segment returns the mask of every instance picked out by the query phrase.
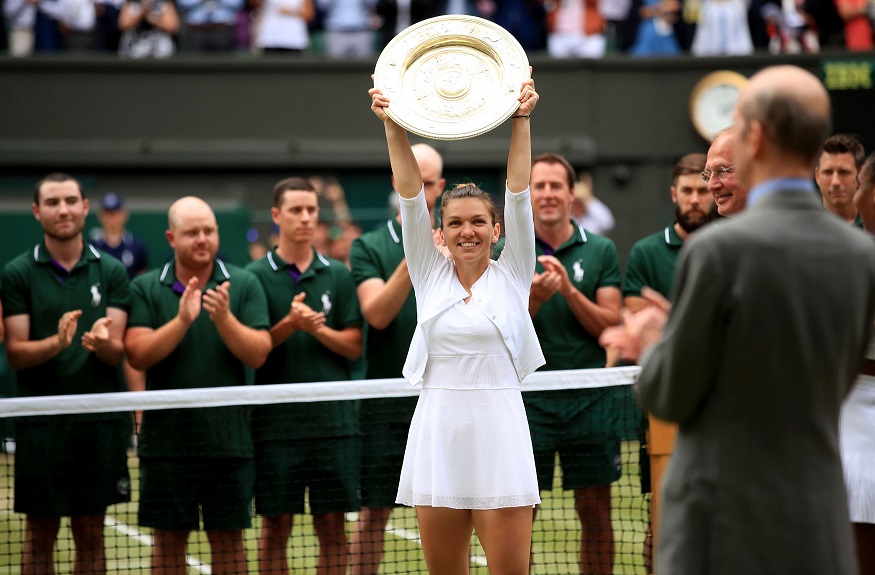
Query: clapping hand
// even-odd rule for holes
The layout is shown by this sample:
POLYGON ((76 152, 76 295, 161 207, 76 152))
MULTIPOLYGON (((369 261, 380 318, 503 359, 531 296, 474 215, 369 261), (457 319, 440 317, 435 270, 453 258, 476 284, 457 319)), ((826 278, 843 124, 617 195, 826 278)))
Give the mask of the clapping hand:
POLYGON ((82 310, 73 310, 63 314, 58 323, 58 334, 60 342, 63 348, 69 347, 71 344, 78 327, 78 320, 82 314, 82 310))
POLYGON ((110 340, 110 336, 109 327, 112 323, 112 319, 108 317, 102 317, 95 321, 90 331, 83 334, 81 339, 83 347, 90 352, 96 352, 106 347, 110 340))

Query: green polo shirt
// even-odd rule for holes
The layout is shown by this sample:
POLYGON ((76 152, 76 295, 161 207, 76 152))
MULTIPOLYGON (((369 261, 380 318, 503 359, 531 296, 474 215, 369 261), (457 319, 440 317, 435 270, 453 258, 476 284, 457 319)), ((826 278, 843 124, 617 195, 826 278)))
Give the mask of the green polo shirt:
POLYGON ((861 229, 864 229, 864 223, 860 214, 858 213, 852 225, 857 227, 861 229))
POLYGON ((655 290, 667 298, 671 297, 677 257, 683 244, 683 240, 678 235, 673 225, 669 225, 662 231, 648 236, 640 240, 633 245, 628 258, 623 286, 623 297, 631 296, 640 297, 642 287, 646 286, 655 290))
MULTIPOLYGON (((578 322, 564 297, 557 293, 542 305, 532 320, 547 362, 539 371, 597 368, 604 367, 606 359, 604 350, 599 344, 597 338, 593 336, 578 322)), ((595 302, 597 289, 607 287, 620 287, 620 268, 616 247, 611 239, 589 232, 583 232, 575 225, 573 235, 552 254, 563 264, 573 285, 589 299, 595 302)), ((536 245, 536 256, 548 254, 552 251, 548 245, 538 239, 536 245)), ((541 274, 545 268, 538 262, 535 270, 541 274)))
MULTIPOLYGON (((140 456, 169 457, 252 457, 253 449, 250 427, 250 408, 246 406, 144 411, 139 447, 140 456)), ((207 313, 203 308, 197 319, 191 324, 182 341, 168 356, 147 370, 147 390, 159 390, 238 386, 247 385, 246 366, 229 351, 207 313)), ((176 279, 174 262, 170 261, 163 267, 136 277, 131 284, 132 307, 128 327, 160 328, 178 314, 179 302, 184 286, 176 279)), ((242 324, 255 329, 269 329, 265 296, 259 282, 247 271, 217 259, 214 263, 213 272, 206 289, 214 289, 223 282, 230 281, 230 311, 242 324)))
MULTIPOLYGON (((362 319, 352 275, 343 263, 315 252, 312 263, 297 280, 293 277, 291 267, 273 249, 263 258, 250 264, 247 268, 258 278, 267 296, 270 324, 274 325, 288 314, 294 296, 302 292, 306 293, 304 303, 314 310, 325 312, 326 326, 336 330, 362 326, 362 319)), ((255 413, 253 427, 256 441, 290 440, 303 438, 344 436, 358 434, 358 401, 333 401, 325 402, 288 404, 258 408, 255 413)), ((272 351, 264 365, 256 371, 255 385, 351 380, 350 361, 323 346, 313 335, 303 331, 296 331, 272 351)))
MULTIPOLYGON (((124 390, 116 366, 109 366, 81 345, 81 335, 90 330, 95 321, 106 316, 108 307, 116 308, 128 313, 131 303, 125 267, 118 260, 88 244, 84 248, 81 258, 68 272, 53 261, 43 242, 31 250, 18 256, 7 264, 3 273, 2 294, 4 316, 28 315, 30 319, 30 340, 40 340, 58 333, 58 322, 65 312, 80 309, 82 313, 71 345, 46 362, 17 372, 18 394, 22 396, 38 396, 116 392, 124 390)), ((85 416, 53 416, 53 421, 61 422, 64 418, 79 421, 117 418, 118 414, 93 414, 85 416)))
MULTIPOLYGON (((416 325, 416 307, 414 293, 411 289, 401 309, 391 323, 383 329, 377 329, 366 323, 364 353, 366 368, 365 377, 369 379, 402 378, 402 369, 416 325)), ((374 230, 354 240, 350 252, 350 262, 353 279, 357 285, 375 277, 387 282, 405 256, 402 243, 402 232, 400 224, 393 218, 374 230)), ((403 420, 409 421, 415 408, 417 397, 406 398, 374 399, 362 402, 360 414, 363 422, 382 423, 403 420)))
MULTIPOLYGON (((557 293, 540 307, 533 321, 547 363, 539 371, 600 368, 605 366, 606 356, 596 337, 592 336, 577 320, 564 297, 557 293)), ((575 224, 573 236, 551 254, 563 264, 573 285, 588 298, 595 301, 597 289, 607 287, 620 287, 620 270, 618 254, 614 242, 606 237, 583 231, 575 224)), ((524 400, 529 405, 553 406, 556 400, 565 397, 575 397, 574 411, 578 414, 603 395, 602 390, 571 390, 550 392, 532 392, 524 394, 524 400)), ((552 251, 546 243, 536 238, 536 256, 550 255, 552 251)), ((538 262, 535 270, 541 274, 545 268, 538 262)))
MULTIPOLYGON (((366 378, 372 379, 400 377, 406 355, 397 351, 408 349, 416 326, 416 307, 414 293, 411 289, 406 301, 393 321, 384 329, 378 330, 368 325, 365 349, 366 365, 366 378)), ((357 238, 352 244, 350 252, 350 262, 354 281, 357 286, 370 279, 376 278, 387 281, 404 258, 401 227, 396 220, 390 219, 382 226, 357 238)))

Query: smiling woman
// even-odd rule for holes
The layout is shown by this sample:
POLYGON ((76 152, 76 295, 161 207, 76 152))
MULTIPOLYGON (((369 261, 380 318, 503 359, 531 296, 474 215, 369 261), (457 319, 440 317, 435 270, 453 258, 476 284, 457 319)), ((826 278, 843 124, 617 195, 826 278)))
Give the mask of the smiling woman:
POLYGON ((492 245, 497 242, 500 234, 500 227, 496 220, 496 209, 490 195, 471 183, 459 185, 443 194, 441 198, 440 219, 443 223, 440 231, 441 245, 446 247, 457 265, 466 260, 480 260, 491 255, 492 245))
POLYGON ((492 575, 524 575, 528 572, 532 530, 532 507, 540 502, 531 441, 519 381, 545 363, 528 311, 529 291, 535 268, 535 241, 529 185, 531 166, 530 117, 538 98, 531 79, 522 82, 518 109, 513 119, 505 196, 506 245, 497 262, 489 258, 499 233, 494 204, 487 193, 472 184, 464 184, 442 194, 440 248, 435 247, 421 173, 405 132, 385 111, 391 104, 379 88, 371 89, 372 110, 384 123, 393 175, 400 198, 403 243, 410 278, 416 295, 417 325, 402 374, 413 384, 423 386, 410 427, 396 502, 416 507, 425 561, 430 573, 468 574, 468 551, 472 532, 475 528, 492 575))

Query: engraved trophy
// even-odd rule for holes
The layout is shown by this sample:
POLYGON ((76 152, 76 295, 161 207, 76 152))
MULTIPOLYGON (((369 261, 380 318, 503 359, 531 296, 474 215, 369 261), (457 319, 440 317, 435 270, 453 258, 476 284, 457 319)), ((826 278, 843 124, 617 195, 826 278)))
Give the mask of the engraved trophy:
POLYGON ((386 111, 390 118, 408 131, 430 139, 451 140, 470 138, 484 133, 500 125, 517 110, 521 83, 530 76, 526 52, 513 36, 502 27, 485 19, 464 15, 446 15, 425 20, 408 27, 391 40, 379 56, 374 73, 374 83, 391 101, 386 111))

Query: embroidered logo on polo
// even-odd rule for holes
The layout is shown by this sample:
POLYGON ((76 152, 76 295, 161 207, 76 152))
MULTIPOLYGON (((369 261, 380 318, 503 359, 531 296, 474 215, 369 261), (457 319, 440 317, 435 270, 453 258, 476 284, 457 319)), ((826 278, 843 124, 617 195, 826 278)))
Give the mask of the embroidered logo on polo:
POLYGON ((330 291, 326 291, 321 295, 322 309, 323 312, 326 316, 329 315, 331 310, 333 306, 332 302, 330 298, 330 291))
POLYGON ((576 284, 582 282, 584 275, 584 270, 582 267, 582 259, 578 259, 572 266, 573 274, 573 280, 576 284))
POLYGON ((94 307, 99 307, 102 300, 102 296, 99 290, 100 286, 100 282, 97 282, 90 287, 91 297, 92 295, 91 304, 94 307))
POLYGON ((129 478, 122 478, 117 481, 116 485, 116 489, 119 494, 126 495, 130 494, 131 489, 130 482, 129 478))

